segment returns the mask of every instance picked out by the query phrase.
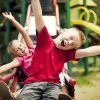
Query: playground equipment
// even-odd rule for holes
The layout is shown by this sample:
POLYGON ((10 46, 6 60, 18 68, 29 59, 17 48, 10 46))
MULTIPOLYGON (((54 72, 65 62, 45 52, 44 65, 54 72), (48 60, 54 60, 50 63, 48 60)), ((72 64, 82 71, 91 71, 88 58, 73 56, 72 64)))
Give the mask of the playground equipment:
POLYGON ((89 9, 89 10, 85 7, 79 7, 79 9, 83 9, 85 11, 81 13, 79 20, 71 20, 71 24, 74 25, 81 25, 93 31, 98 34, 100 34, 100 27, 96 25, 97 21, 97 17, 96 13, 92 10, 89 9), (90 17, 91 13, 94 17, 94 22, 90 23, 92 22, 88 22, 90 21, 90 17), (85 21, 81 19, 83 18, 86 13, 86 16, 87 14, 86 19, 85 21))
POLYGON ((89 13, 93 15, 94 19, 93 23, 96 24, 97 24, 97 17, 96 13, 92 10, 90 8, 89 12, 91 12, 89 13))
MULTIPOLYGON (((87 17, 92 17, 90 15, 93 15, 94 19, 92 23, 96 24, 97 22, 97 16, 95 12, 92 10, 90 9, 88 10, 89 16, 87 17)), ((79 19, 82 20, 86 13, 84 10, 81 14, 79 19)), ((86 18, 89 19, 85 21, 90 21, 90 18, 86 18)))
MULTIPOLYGON (((85 7, 81 6, 77 8, 79 9, 77 10, 80 10, 81 9, 82 11, 83 9, 86 15, 86 21, 89 21, 90 17, 90 15, 88 9, 85 7)), ((83 18, 83 14, 84 14, 83 12, 80 16, 80 20, 81 19, 83 18)))
MULTIPOLYGON (((86 21, 80 20, 73 20, 72 19, 71 24, 68 25, 67 25, 69 29, 70 25, 72 24, 73 25, 81 25, 93 30, 94 31, 99 34, 100 34, 100 28, 96 25, 95 25, 92 23, 86 22, 89 21, 89 16, 91 15, 88 14, 88 10, 86 8, 82 7, 80 9, 82 8, 84 10, 85 8, 88 18, 87 17, 86 21)), ((56 33, 56 29, 55 31, 56 27, 56 11, 55 9, 54 11, 54 16, 49 15, 51 16, 44 16, 44 20, 46 24, 49 31, 50 31, 51 35, 55 35, 56 33), (52 29, 54 30, 49 30, 49 27, 51 29, 52 26, 52 29), (49 22, 50 23, 53 25, 50 26, 49 22), (49 19, 49 20, 46 19, 50 18, 49 19), (52 19, 52 23, 51 21, 52 19)), ((14 79, 13 84, 12 82, 11 88, 10 88, 13 93, 14 91, 14 87, 16 82, 17 83, 19 79, 18 77, 20 77, 18 75, 20 74, 19 71, 18 72, 17 71, 16 69, 14 69, 11 74, 8 75, 0 79, 6 82, 10 81, 8 80, 10 79, 14 76, 15 76, 14 79), (16 73, 15 75, 16 71, 17 73, 17 75, 16 73)), ((35 27, 33 30, 33 25, 36 26, 32 23, 34 23, 34 16, 33 16, 29 13, 30 16, 27 15, 28 18, 25 18, 29 21, 25 23, 27 24, 26 25, 28 26, 28 33, 31 35, 35 35, 35 27)), ((70 80, 69 79, 71 79, 69 76, 68 80, 67 82, 66 80, 66 84, 68 84, 68 87, 71 87, 69 88, 70 94, 74 99, 74 86, 75 84, 70 83, 70 80)), ((55 2, 53 2, 54 8, 54 10, 56 7, 55 2)), ((81 19, 84 15, 84 14, 80 16, 82 16, 81 19)), ((67 3, 69 4, 68 0, 67 3)), ((29 10, 28 10, 29 12, 31 11, 29 10)), ((70 19, 69 17, 68 19, 70 19)), ((70 15, 70 12, 69 13, 70 15)))
MULTIPOLYGON (((88 47, 89 43, 88 39, 90 35, 90 33, 93 33, 98 35, 96 36, 100 35, 100 30, 99 32, 100 28, 100 27, 96 25, 97 21, 97 17, 94 11, 92 10, 91 12, 90 7, 91 6, 92 7, 96 7, 96 4, 91 0, 72 0, 71 2, 70 0, 71 6, 72 10, 71 8, 71 12, 72 16, 71 14, 72 17, 70 21, 70 23, 73 27, 73 25, 78 25, 83 27, 84 28, 84 32, 86 36, 87 41, 86 42, 84 46, 85 48, 88 47), (83 8, 83 5, 87 10, 87 11, 83 9, 82 9, 80 13, 78 9, 77 11, 77 9, 80 4, 83 8), (73 16, 78 16, 74 18, 73 16), (92 20, 90 20, 91 18, 92 15, 92 20), (87 9, 88 7, 89 5, 89 9, 87 9)), ((83 58, 82 61, 83 59, 82 63, 84 66, 84 73, 85 75, 88 74, 88 65, 89 67, 88 62, 88 58, 83 58), (84 64, 83 62, 84 60, 84 64)), ((97 42, 96 38, 95 39, 97 42)), ((69 4, 68 6, 70 6, 69 4)), ((96 63, 95 64, 96 66, 96 63)))
POLYGON ((70 22, 74 25, 81 25, 91 30, 100 35, 100 27, 92 23, 81 20, 73 20, 70 22))

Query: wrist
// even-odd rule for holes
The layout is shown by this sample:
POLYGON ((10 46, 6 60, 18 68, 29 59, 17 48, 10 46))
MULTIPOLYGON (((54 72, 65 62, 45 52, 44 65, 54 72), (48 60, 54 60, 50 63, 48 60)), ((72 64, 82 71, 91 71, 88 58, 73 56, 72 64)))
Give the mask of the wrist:
POLYGON ((16 18, 13 18, 9 19, 9 21, 14 21, 15 19, 16 18))

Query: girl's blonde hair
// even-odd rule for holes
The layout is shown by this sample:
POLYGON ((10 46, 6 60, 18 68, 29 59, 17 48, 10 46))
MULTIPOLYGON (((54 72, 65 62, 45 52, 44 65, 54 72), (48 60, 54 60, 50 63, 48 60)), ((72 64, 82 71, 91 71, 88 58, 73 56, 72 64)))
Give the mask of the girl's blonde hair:
POLYGON ((9 54, 11 54, 12 57, 14 57, 14 52, 13 54, 12 46, 14 42, 15 41, 17 40, 12 40, 9 44, 7 50, 9 54))

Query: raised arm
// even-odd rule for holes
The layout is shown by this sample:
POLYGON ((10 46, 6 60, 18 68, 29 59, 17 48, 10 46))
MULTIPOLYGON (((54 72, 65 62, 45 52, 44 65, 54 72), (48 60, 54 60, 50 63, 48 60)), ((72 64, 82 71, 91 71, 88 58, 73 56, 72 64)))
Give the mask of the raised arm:
POLYGON ((7 13, 2 13, 2 14, 4 17, 5 18, 12 22, 13 24, 22 35, 25 41, 27 46, 33 46, 33 43, 29 35, 24 29, 21 24, 18 24, 20 23, 16 21, 14 17, 13 17, 11 13, 9 13, 5 12, 7 13))
POLYGON ((99 45, 97 46, 92 46, 85 49, 80 49, 76 51, 75 58, 78 59, 76 58, 81 58, 85 57, 92 56, 100 55, 100 46, 99 45))
POLYGON ((40 32, 44 26, 44 23, 42 15, 42 10, 39 0, 31 0, 32 8, 35 18, 36 28, 38 32, 40 32))

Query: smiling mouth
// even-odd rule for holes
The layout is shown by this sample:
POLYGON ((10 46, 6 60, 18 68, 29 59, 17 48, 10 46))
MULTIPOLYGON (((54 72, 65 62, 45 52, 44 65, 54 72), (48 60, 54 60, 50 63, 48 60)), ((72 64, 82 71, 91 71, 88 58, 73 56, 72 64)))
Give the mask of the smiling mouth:
POLYGON ((25 52, 25 48, 22 52, 23 54, 25 52))
POLYGON ((26 51, 24 50, 21 52, 24 53, 26 51))

